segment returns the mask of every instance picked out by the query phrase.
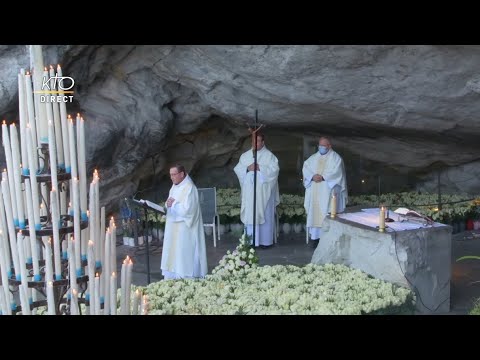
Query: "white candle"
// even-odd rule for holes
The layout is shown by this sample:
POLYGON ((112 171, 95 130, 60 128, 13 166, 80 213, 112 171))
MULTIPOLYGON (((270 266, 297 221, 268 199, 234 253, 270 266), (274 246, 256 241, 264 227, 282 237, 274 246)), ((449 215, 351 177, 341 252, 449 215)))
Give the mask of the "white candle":
POLYGON ((87 200, 87 180, 86 169, 85 140, 84 123, 84 119, 77 113, 76 127, 77 125, 77 139, 78 161, 78 173, 80 184, 80 197, 82 216, 82 220, 86 220, 87 200))
MULTIPOLYGON (((0 239, 2 247, 0 257, 0 272, 2 284, 8 284, 8 279, 11 272, 10 267, 9 251, 5 251, 5 248, 8 246, 6 236, 6 232, 4 235, 4 231, 0 231, 0 239)), ((2 289, 0 291, 2 291, 4 296, 4 300, 6 303, 7 307, 3 314, 10 315, 11 313, 11 309, 13 305, 13 298, 11 293, 9 290, 9 286, 2 286, 2 289)), ((0 204, 0 208, 4 206, 0 204)))
POLYGON ((71 289, 71 307, 70 314, 73 315, 79 315, 78 293, 78 290, 76 289, 71 289))
POLYGON ((16 197, 15 192, 14 170, 13 167, 12 152, 11 150, 10 139, 7 125, 4 119, 2 126, 2 136, 5 154, 7 167, 7 171, 8 181, 10 192, 9 196, 10 196, 9 200, 11 201, 12 215, 15 226, 18 226, 18 214, 16 197))
POLYGON ((37 169, 34 162, 33 157, 33 152, 31 151, 33 139, 32 138, 32 133, 28 125, 26 130, 27 140, 27 144, 30 168, 30 180, 32 200, 33 207, 34 225, 38 231, 41 229, 41 226, 39 210, 39 205, 40 201, 39 200, 37 179, 36 174, 37 169))
POLYGON ((28 220, 28 224, 30 244, 32 259, 33 267, 34 281, 41 281, 41 278, 39 264, 39 258, 38 254, 36 234, 35 223, 32 198, 31 188, 29 179, 25 179, 25 188, 28 220))
POLYGON ((143 295, 143 297, 141 305, 141 315, 147 315, 148 313, 148 299, 147 295, 143 295))
POLYGON ((134 296, 132 310, 132 315, 138 315, 138 312, 141 299, 141 294, 139 290, 140 289, 136 289, 134 296))
MULTIPOLYGON (((56 144, 56 157, 58 161, 58 165, 62 170, 65 169, 64 158, 63 142, 62 137, 61 121, 59 107, 59 102, 53 102, 52 105, 53 115, 54 129, 56 144)), ((52 79, 55 75, 54 69, 52 65, 50 65, 50 69, 51 87, 52 90, 58 90, 57 82, 52 79)))
POLYGON ((126 315, 130 315, 131 307, 131 285, 132 273, 133 263, 131 259, 127 256, 128 260, 126 266, 126 280, 125 278, 126 286, 126 303, 125 305, 126 315))
POLYGON ((22 308, 22 314, 27 315, 31 315, 29 300, 31 291, 28 287, 28 275, 26 265, 26 261, 24 249, 24 237, 20 229, 17 234, 17 243, 19 255, 20 270, 21 278, 21 285, 19 286, 21 306, 22 308))
POLYGON ((97 273, 94 280, 95 296, 95 315, 101 315, 100 295, 100 278, 98 273, 97 273))
MULTIPOLYGON (((45 108, 44 104, 40 102, 41 92, 45 90, 42 89, 42 85, 44 66, 42 49, 42 45, 30 45, 30 51, 31 67, 33 74, 34 103, 35 107, 35 112, 36 126, 35 124, 37 138, 36 143, 40 145, 40 139, 43 135, 46 139, 47 135, 47 124, 46 119, 45 108), (43 123, 44 121, 44 127, 42 130, 43 123)), ((43 167, 43 162, 44 161, 40 160, 40 166, 43 167)))
POLYGON ((116 227, 114 223, 112 222, 110 226, 111 235, 110 238, 110 243, 111 241, 110 248, 110 266, 112 270, 113 271, 117 271, 117 263, 116 242, 116 227))
POLYGON ((25 229, 25 224, 24 209, 23 204, 24 202, 22 192, 21 166, 20 161, 20 152, 18 138, 18 134, 17 129, 14 123, 10 125, 10 130, 12 151, 12 155, 13 177, 15 185, 15 200, 17 204, 17 213, 18 225, 20 229, 25 229))
POLYGON ((385 229, 385 208, 382 206, 380 210, 379 219, 379 231, 383 232, 385 229))
MULTIPOLYGON (((21 153, 21 158, 20 162, 22 163, 23 167, 27 172, 28 169, 28 156, 26 150, 27 150, 25 132, 26 125, 28 122, 28 114, 26 97, 25 78, 24 71, 22 68, 18 76, 19 100, 19 115, 20 131, 21 153)), ((28 173, 24 173, 24 175, 28 175, 28 173)))
POLYGON ((14 225, 12 208, 8 199, 10 199, 10 192, 7 179, 3 179, 1 184, 7 221, 8 232, 10 240, 12 254, 12 258, 13 262, 15 275, 17 280, 20 280, 21 276, 20 275, 20 271, 18 255, 18 251, 16 239, 15 229, 14 225))
POLYGON ((97 238, 96 229, 96 208, 94 203, 95 199, 94 188, 93 180, 90 184, 89 197, 89 204, 88 208, 89 216, 88 214, 89 222, 89 233, 90 239, 94 241, 95 245, 95 258, 97 267, 101 266, 101 261, 100 257, 101 255, 100 246, 100 242, 97 238))
POLYGON ((53 283, 52 281, 48 281, 47 286, 47 301, 48 311, 48 315, 56 315, 55 302, 54 298, 53 283))
MULTIPOLYGON (((48 144, 48 121, 53 119, 52 109, 49 101, 42 102, 40 97, 38 98, 39 104, 39 121, 37 124, 37 129, 39 133, 39 144, 48 144)), ((47 88, 42 88, 44 83, 48 83, 49 75, 47 68, 45 66, 41 80, 40 89, 36 90, 38 92, 46 98, 50 98, 50 94, 45 92, 50 90, 47 88)))
POLYGON ((69 144, 70 166, 71 170, 72 178, 77 178, 78 177, 77 166, 77 154, 76 150, 75 137, 73 119, 72 119, 69 114, 68 119, 68 126, 69 144))
POLYGON ((45 258, 45 281, 47 285, 47 295, 48 315, 55 315, 56 313, 54 296, 53 291, 53 273, 52 256, 51 243, 51 239, 44 242, 45 258))
POLYGON ((76 272, 77 266, 75 257, 74 242, 73 238, 69 234, 68 245, 68 250, 69 272, 69 280, 70 288, 73 289, 78 289, 76 272))
MULTIPOLYGON (((69 137, 68 124, 67 117, 66 106, 65 102, 60 102, 60 115, 61 123, 62 137, 64 156, 65 168, 67 173, 71 173, 70 160, 70 152, 69 137)), ((57 69, 57 74, 59 77, 63 76, 61 67, 58 64, 57 69)))
POLYGON ((90 314, 95 316, 95 297, 97 296, 95 292, 95 271, 94 248, 94 243, 90 240, 88 243, 87 258, 88 264, 87 269, 88 267, 88 279, 89 277, 88 285, 88 289, 90 301, 90 314))
POLYGON ((110 278, 110 313, 113 315, 117 315, 117 281, 116 272, 112 272, 112 274, 110 278))
MULTIPOLYGON (((58 189, 57 165, 56 152, 56 145, 54 129, 52 120, 51 122, 50 120, 48 124, 49 148, 50 170, 51 175, 52 187, 52 188, 57 189, 58 189)), ((57 193, 55 193, 56 200, 58 203, 57 197, 57 193)))
POLYGON ((4 293, 4 288, 1 284, 0 287, 0 306, 1 304, 0 311, 0 315, 8 315, 12 314, 9 312, 9 305, 5 298, 4 293))
POLYGON ((59 230, 59 226, 60 216, 58 208, 58 202, 56 194, 56 189, 54 188, 50 193, 50 202, 52 214, 52 220, 51 218, 52 225, 54 245, 55 274, 55 280, 62 280, 61 255, 60 237, 59 230))
POLYGON ((82 272, 83 267, 81 261, 81 240, 80 217, 79 199, 78 188, 78 179, 72 177, 72 185, 73 201, 72 205, 73 209, 74 225, 75 250, 76 261, 77 267, 77 275, 78 277, 83 275, 83 270, 82 272))
MULTIPOLYGON (((111 310, 110 303, 110 280, 108 276, 112 271, 110 264, 110 256, 106 256, 104 261, 102 264, 102 276, 105 276, 104 280, 104 293, 105 297, 104 306, 104 314, 106 315, 110 314, 111 310)), ((107 229, 106 239, 104 249, 104 254, 110 254, 110 231, 111 230, 107 229)))
MULTIPOLYGON (((6 220, 6 215, 3 196, 3 192, 0 187, 0 226, 1 238, 3 239, 2 244, 2 248, 0 248, 0 252, 4 255, 4 261, 6 268, 5 273, 9 278, 11 275, 11 270, 10 251, 10 247, 8 239, 8 226, 6 220)), ((6 283, 2 281, 2 283, 6 283)))
POLYGON ((127 255, 127 259, 124 260, 122 264, 121 271, 121 287, 120 308, 120 314, 122 315, 126 315, 125 304, 126 306, 126 282, 127 262, 128 256, 127 255))
MULTIPOLYGON (((32 139, 34 139, 34 143, 32 143, 33 147, 32 147, 36 152, 37 146, 37 136, 35 116, 34 107, 34 100, 32 88, 32 82, 30 73, 27 72, 25 76, 26 100, 27 103, 28 119, 26 126, 30 126, 32 135, 32 139)), ((38 166, 38 160, 35 156, 35 162, 34 167, 37 168, 38 166)), ((29 158, 28 166, 29 170, 32 165, 29 158)), ((28 151, 29 147, 27 150, 28 151)), ((28 153, 27 156, 28 158, 28 153)))

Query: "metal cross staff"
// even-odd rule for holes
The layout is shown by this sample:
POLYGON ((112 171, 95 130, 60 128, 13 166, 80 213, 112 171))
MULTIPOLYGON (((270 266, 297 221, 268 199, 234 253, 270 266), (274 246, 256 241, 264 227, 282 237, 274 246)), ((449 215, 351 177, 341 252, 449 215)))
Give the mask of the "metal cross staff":
POLYGON ((254 162, 254 180, 253 203, 253 231, 252 246, 255 247, 256 231, 256 195, 257 173, 257 132, 264 126, 262 125, 258 126, 257 121, 258 123, 258 110, 255 110, 255 121, 253 127, 249 125, 249 131, 252 137, 252 147, 254 162))

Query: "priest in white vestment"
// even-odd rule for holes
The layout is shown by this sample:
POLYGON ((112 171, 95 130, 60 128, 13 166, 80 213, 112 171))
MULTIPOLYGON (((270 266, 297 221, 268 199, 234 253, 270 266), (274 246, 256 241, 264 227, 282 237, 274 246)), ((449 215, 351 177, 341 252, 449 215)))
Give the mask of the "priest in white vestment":
MULTIPOLYGON (((255 238, 255 246, 268 247, 273 245, 275 233, 275 209, 280 201, 278 185, 279 166, 277 157, 269 150, 265 146, 264 135, 257 132, 257 164, 256 171, 257 175, 256 192, 255 223, 256 227, 255 238)), ((241 155, 239 161, 234 170, 239 180, 241 191, 241 210, 240 217, 242 222, 246 227, 246 233, 253 238, 253 209, 254 177, 255 171, 253 145, 252 148, 241 155)))
POLYGON ((165 230, 162 253, 161 264, 162 274, 165 280, 185 278, 202 278, 208 273, 206 251, 205 236, 202 217, 197 188, 186 172, 184 167, 178 164, 170 168, 170 176, 173 184, 170 190, 168 199, 165 204, 167 209, 165 230))
POLYGON ((311 240, 314 240, 314 246, 318 245, 318 241, 322 234, 322 225, 325 218, 331 209, 332 194, 335 194, 337 212, 343 212, 348 201, 346 174, 343 161, 340 155, 333 150, 329 137, 320 137, 318 151, 307 159, 304 163, 302 171, 303 175, 303 183, 305 187, 305 194, 304 205, 307 216, 307 227, 311 240))

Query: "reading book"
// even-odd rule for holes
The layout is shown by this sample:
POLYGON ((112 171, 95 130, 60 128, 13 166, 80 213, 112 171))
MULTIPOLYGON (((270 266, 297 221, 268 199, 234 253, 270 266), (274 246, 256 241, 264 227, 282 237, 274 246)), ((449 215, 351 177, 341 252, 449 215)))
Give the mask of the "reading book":
POLYGON ((394 211, 394 212, 398 214, 403 216, 406 220, 411 221, 417 221, 426 222, 429 224, 433 223, 434 221, 430 218, 417 212, 416 211, 405 208, 399 208, 394 211))
POLYGON ((141 199, 139 200, 133 199, 133 201, 143 205, 145 205, 157 211, 158 212, 165 213, 165 209, 161 206, 157 204, 147 200, 141 199))

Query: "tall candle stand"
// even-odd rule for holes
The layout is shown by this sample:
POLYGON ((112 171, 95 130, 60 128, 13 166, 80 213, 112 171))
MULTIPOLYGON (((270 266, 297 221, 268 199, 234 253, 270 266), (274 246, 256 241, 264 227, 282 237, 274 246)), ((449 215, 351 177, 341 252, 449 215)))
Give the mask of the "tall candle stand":
MULTIPOLYGON (((52 222, 59 221, 59 228, 60 244, 64 241, 68 241, 68 234, 74 233, 74 226, 68 224, 73 224, 73 216, 69 214, 60 214, 60 219, 53 219, 49 198, 42 198, 48 214, 40 217, 41 224, 41 228, 35 230, 36 239, 41 247, 45 246, 42 237, 52 237, 54 232, 52 222)), ((53 279, 54 300, 55 304, 55 311, 57 315, 64 314, 70 314, 71 306, 71 300, 67 299, 66 295, 70 287, 69 264, 69 260, 61 256, 61 280, 53 279)), ((34 301, 30 304, 30 310, 47 305, 46 259, 39 260, 41 280, 37 281, 33 280, 33 265, 31 264, 20 264, 27 267, 28 277, 32 279, 28 281, 28 287, 40 293, 45 299, 34 301)), ((46 184, 48 190, 52 190, 52 184, 48 144, 42 144, 40 149, 44 163, 43 169, 39 170, 36 175, 37 185, 46 184)), ((89 279, 87 274, 77 276, 77 284, 79 291, 78 304, 90 305, 88 300, 84 297, 89 279)), ((71 180, 71 174, 62 169, 57 168, 57 180, 60 191, 64 191, 68 190, 69 181, 71 180)), ((13 289, 13 293, 19 295, 19 287, 22 282, 17 280, 12 268, 12 275, 9 279, 9 284, 13 289)), ((23 235, 30 236, 30 224, 26 220, 26 229, 21 229, 23 235)), ((82 230, 88 227, 88 220, 81 220, 80 227, 82 230)), ((88 266, 88 261, 84 258, 81 262, 81 268, 88 266)), ((52 242, 50 242, 52 258, 48 259, 53 263, 53 257, 54 251, 52 242)), ((16 309, 11 310, 15 313, 22 310, 19 304, 16 309)), ((22 183, 25 179, 29 179, 29 175, 22 175, 22 183)), ((101 273, 101 268, 96 268, 96 273, 101 273)), ((16 227, 16 231, 21 230, 16 227)), ((91 279, 91 285, 94 279, 91 279)), ((23 240, 27 239, 23 236, 23 240)))

